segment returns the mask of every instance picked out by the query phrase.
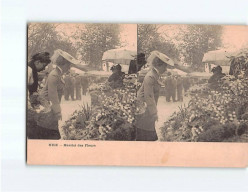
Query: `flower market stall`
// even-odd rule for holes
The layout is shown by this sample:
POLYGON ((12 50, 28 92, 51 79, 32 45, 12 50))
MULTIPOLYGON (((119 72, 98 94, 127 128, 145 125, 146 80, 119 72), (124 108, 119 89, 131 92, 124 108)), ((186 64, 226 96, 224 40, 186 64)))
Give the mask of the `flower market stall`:
POLYGON ((230 75, 223 77, 221 81, 217 84, 218 86, 215 90, 211 90, 207 84, 192 87, 190 90, 191 100, 188 105, 181 106, 179 112, 173 114, 169 120, 165 122, 163 128, 162 126, 163 141, 183 141, 192 142, 196 141, 201 142, 248 142, 248 103, 247 99, 248 95, 248 80, 244 71, 237 77, 230 75))
POLYGON ((79 140, 135 140, 134 119, 134 115, 136 111, 136 104, 135 106, 136 98, 136 78, 132 75, 128 76, 124 79, 124 84, 122 88, 113 89, 109 86, 107 82, 97 83, 93 83, 89 88, 91 96, 91 105, 84 105, 74 112, 69 120, 65 122, 62 128, 65 135, 65 139, 74 140, 74 139, 79 140))

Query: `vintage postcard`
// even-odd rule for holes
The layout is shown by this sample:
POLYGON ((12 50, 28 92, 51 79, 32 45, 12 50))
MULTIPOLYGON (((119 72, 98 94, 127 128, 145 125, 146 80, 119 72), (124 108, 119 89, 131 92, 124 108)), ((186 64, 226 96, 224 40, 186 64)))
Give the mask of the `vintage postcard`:
POLYGON ((248 27, 231 25, 204 25, 134 24, 117 24, 45 23, 28 23, 27 28, 27 114, 26 123, 27 165, 69 165, 156 166, 206 167, 248 167, 248 27))

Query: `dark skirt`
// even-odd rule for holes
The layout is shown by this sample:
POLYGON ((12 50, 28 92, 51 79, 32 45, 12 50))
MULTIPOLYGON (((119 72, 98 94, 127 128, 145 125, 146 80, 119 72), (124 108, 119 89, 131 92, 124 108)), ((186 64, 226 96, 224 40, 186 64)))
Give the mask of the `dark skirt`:
POLYGON ((145 130, 138 128, 136 128, 136 141, 154 141, 158 140, 157 134, 154 128, 154 131, 151 131, 145 130))

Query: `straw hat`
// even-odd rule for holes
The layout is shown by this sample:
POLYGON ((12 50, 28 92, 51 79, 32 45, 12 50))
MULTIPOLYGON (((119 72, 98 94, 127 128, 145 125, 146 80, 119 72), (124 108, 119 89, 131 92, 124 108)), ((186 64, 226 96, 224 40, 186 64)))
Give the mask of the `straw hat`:
POLYGON ((174 61, 164 54, 158 51, 152 51, 150 55, 147 60, 147 63, 152 66, 152 63, 155 57, 157 57, 161 60, 167 64, 171 66, 174 66, 174 61))

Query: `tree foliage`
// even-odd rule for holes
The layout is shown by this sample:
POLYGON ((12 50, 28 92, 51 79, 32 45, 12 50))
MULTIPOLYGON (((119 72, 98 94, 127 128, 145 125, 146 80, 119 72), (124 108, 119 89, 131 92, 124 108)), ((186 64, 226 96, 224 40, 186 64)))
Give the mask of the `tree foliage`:
POLYGON ((40 23, 32 23, 28 25, 28 56, 30 57, 35 54, 39 52, 45 51, 50 53, 52 56, 55 49, 61 49, 75 56, 77 49, 73 45, 68 36, 63 36, 65 35, 60 34, 56 31, 56 27, 60 24, 40 23))
POLYGON ((79 37, 81 41, 79 45, 80 49, 79 53, 81 54, 83 60, 88 64, 95 67, 100 67, 101 62, 102 58, 104 52, 111 49, 115 49, 116 47, 120 45, 120 36, 119 38, 120 30, 120 26, 117 24, 85 24, 85 29, 84 31, 80 33, 79 37))
POLYGON ((153 24, 139 24, 138 27, 138 43, 137 45, 138 49, 138 53, 142 53, 141 52, 145 53, 148 58, 149 55, 151 51, 157 50, 165 54, 171 58, 174 59, 178 59, 179 55, 179 52, 177 48, 173 42, 166 40, 159 32, 158 34, 158 29, 159 29, 161 25, 153 24))
POLYGON ((194 68, 199 69, 199 68, 202 64, 202 60, 205 53, 212 50, 216 50, 221 44, 222 26, 218 25, 188 25, 186 30, 185 32, 181 32, 182 42, 180 46, 182 52, 185 58, 185 61, 193 66, 194 68))

